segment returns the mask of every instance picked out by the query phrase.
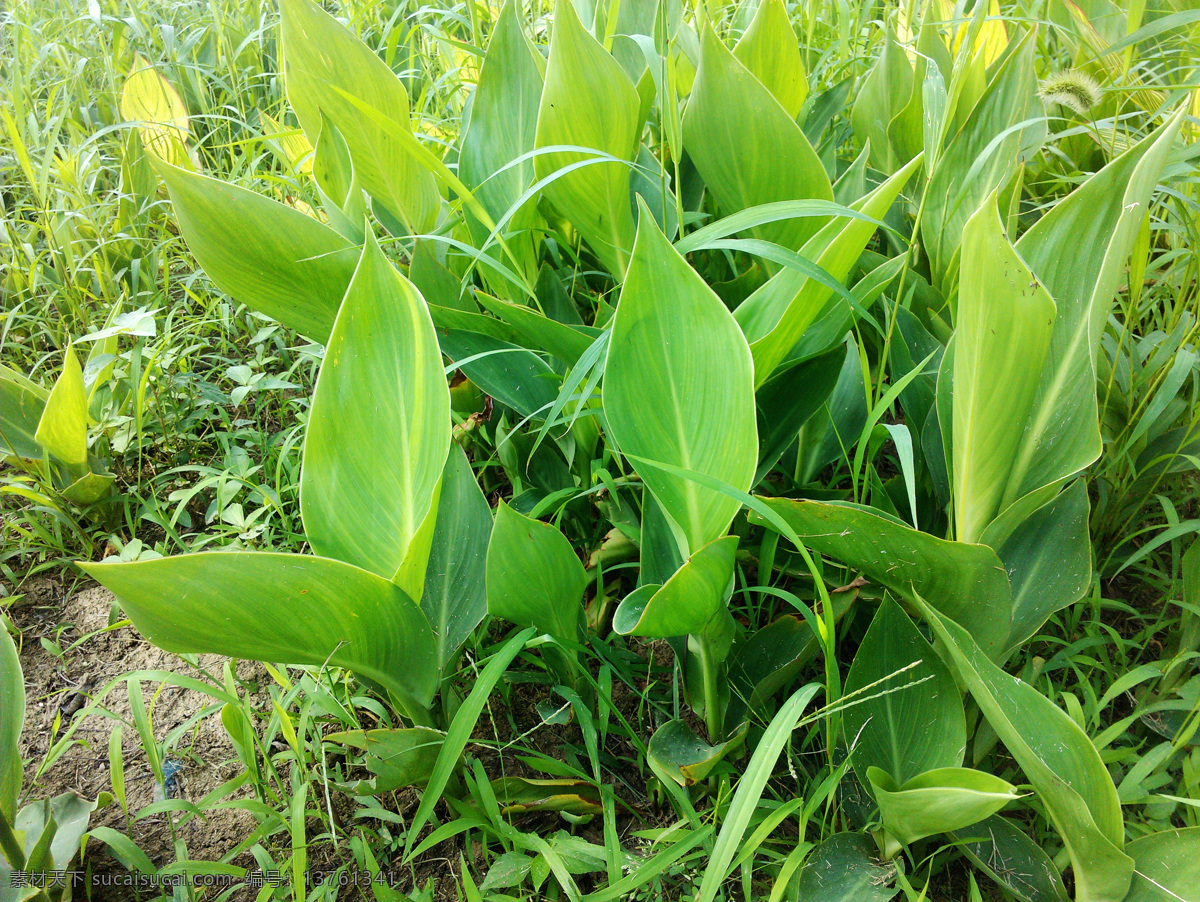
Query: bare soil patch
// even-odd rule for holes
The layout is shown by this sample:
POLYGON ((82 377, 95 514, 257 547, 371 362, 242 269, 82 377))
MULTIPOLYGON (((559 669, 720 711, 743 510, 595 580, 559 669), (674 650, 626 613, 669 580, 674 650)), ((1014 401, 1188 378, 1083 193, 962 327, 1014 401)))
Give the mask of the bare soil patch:
MULTIPOLYGON (((137 816, 162 794, 133 723, 127 685, 119 678, 134 671, 167 671, 201 678, 201 669, 218 676, 225 659, 214 655, 198 656, 197 667, 150 644, 130 626, 109 627, 123 619, 114 595, 95 585, 71 593, 70 584, 45 578, 22 587, 23 597, 8 611, 22 635, 21 658, 28 700, 21 750, 27 761, 24 792, 31 797, 47 797, 72 790, 89 799, 112 790, 108 748, 112 731, 120 721, 128 817, 117 802, 95 812, 91 826, 105 825, 127 834, 159 867, 177 859, 173 842, 182 842, 190 859, 214 861, 230 852, 255 829, 255 819, 244 810, 211 808, 176 827, 174 840, 167 813, 137 816), (37 779, 37 772, 47 754, 63 736, 77 718, 70 746, 37 779), (87 705, 100 698, 100 708, 86 713, 87 705)), ((219 718, 215 701, 204 694, 144 679, 143 693, 156 739, 160 742, 174 733, 164 758, 178 768, 169 796, 195 802, 243 771, 219 718)), ((97 874, 124 869, 100 843, 89 843, 86 864, 97 874)), ((137 898, 128 889, 96 887, 91 898, 99 900, 137 898)), ((252 864, 248 854, 237 864, 252 864)))

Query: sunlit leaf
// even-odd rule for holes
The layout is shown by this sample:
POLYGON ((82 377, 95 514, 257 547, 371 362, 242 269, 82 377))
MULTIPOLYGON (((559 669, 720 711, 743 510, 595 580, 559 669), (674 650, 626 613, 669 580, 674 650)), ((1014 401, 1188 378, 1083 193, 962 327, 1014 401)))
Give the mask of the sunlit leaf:
POLYGON ((344 667, 396 693, 404 704, 425 709, 432 699, 438 682, 436 651, 430 627, 419 607, 390 581, 355 566, 327 558, 262 552, 220 551, 126 563, 80 564, 88 574, 116 594, 139 632, 156 645, 174 653, 216 653, 239 658, 313 666, 344 667))
MULTIPOLYGON (((724 304, 670 244, 643 209, 633 256, 612 328, 603 386, 604 408, 613 437, 621 452, 704 473, 744 491, 749 490, 758 458, 753 387, 753 367, 746 341, 724 304)), ((648 466, 634 465, 679 530, 688 551, 695 551, 724 534, 740 505, 736 499, 648 466)))
POLYGON ((280 0, 284 72, 288 98, 308 138, 315 145, 321 129, 321 114, 327 116, 344 138, 363 186, 375 201, 411 232, 426 232, 434 225, 442 202, 433 176, 397 138, 349 102, 343 91, 387 117, 406 130, 411 130, 409 100, 403 84, 375 53, 312 0, 280 0))
POLYGON ((637 91, 622 67, 583 27, 570 0, 557 0, 549 59, 539 109, 535 143, 537 149, 570 146, 581 150, 557 150, 540 154, 535 159, 536 175, 542 180, 561 169, 590 159, 601 161, 579 167, 557 178, 543 189, 546 196, 575 227, 614 276, 624 276, 633 244, 635 230, 630 198, 630 165, 637 155, 640 102, 637 91))
MULTIPOLYGON (((308 539, 319 555, 346 561, 390 579, 397 574, 421 525, 430 512, 450 444, 450 400, 436 336, 428 310, 414 287, 388 261, 370 235, 335 322, 317 383, 305 442, 301 486, 301 507, 308 539)), ((423 562, 417 569, 415 586, 407 586, 410 596, 418 597, 424 578, 423 562)))

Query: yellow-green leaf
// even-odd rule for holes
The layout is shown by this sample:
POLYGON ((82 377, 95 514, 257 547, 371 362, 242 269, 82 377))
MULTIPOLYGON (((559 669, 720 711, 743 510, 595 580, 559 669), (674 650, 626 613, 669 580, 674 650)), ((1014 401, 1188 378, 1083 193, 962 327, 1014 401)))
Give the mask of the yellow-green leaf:
POLYGON ((808 94, 808 85, 805 67, 794 31, 783 0, 763 0, 752 21, 734 48, 733 54, 743 66, 763 83, 791 118, 795 120, 808 94))
POLYGON ((624 277, 635 232, 630 196, 630 165, 637 155, 641 104, 637 91, 622 67, 583 27, 570 0, 557 0, 546 77, 540 103, 535 141, 537 149, 568 145, 581 150, 544 152, 535 158, 535 170, 539 181, 568 166, 579 166, 546 185, 542 191, 588 242, 592 249, 614 276, 624 277), (616 159, 578 165, 585 161, 598 159, 596 152, 616 159))
POLYGON ((332 229, 295 209, 239 187, 160 162, 155 166, 167 185, 179 226, 193 254, 217 287, 239 301, 321 343, 326 343, 343 296, 354 271, 360 251, 332 229))
POLYGON ((1032 408, 1055 321, 1056 304, 1004 235, 995 193, 967 222, 962 239, 962 256, 957 328, 954 340, 952 474, 957 536, 960 542, 977 543, 986 527, 998 514, 1010 480, 1012 466, 1032 408))
MULTIPOLYGON (((832 189, 825 169, 798 125, 767 87, 723 45, 710 26, 704 27, 700 65, 683 120, 683 143, 723 214, 728 215, 749 207, 779 201, 813 198, 832 201, 832 189)), ((820 217, 807 217, 762 224, 752 229, 754 235, 793 250, 799 249, 825 222, 820 217)))
POLYGON ((87 464, 87 396, 84 384, 82 369, 72 347, 68 346, 64 358, 64 366, 47 399, 35 435, 36 441, 54 458, 70 468, 81 468, 87 464))
POLYGON ((188 113, 181 97, 174 87, 140 55, 136 54, 132 70, 122 86, 120 105, 121 115, 126 121, 136 123, 143 146, 157 157, 176 166, 192 169, 193 165, 189 157, 187 145, 191 133, 188 113))
POLYGON ((354 162, 355 171, 367 193, 411 232, 424 233, 434 226, 442 203, 434 176, 392 132, 361 112, 345 95, 350 95, 411 133, 409 100, 402 82, 374 52, 312 0, 280 0, 285 81, 288 98, 308 138, 315 145, 321 129, 321 113, 325 114, 343 136, 354 162))
POLYGON ((344 562, 304 555, 238 551, 221 551, 126 563, 80 564, 88 574, 116 594, 138 630, 156 645, 174 653, 212 653, 247 659, 304 665, 344 667, 391 690, 405 702, 427 708, 437 688, 438 670, 432 633, 420 608, 390 581, 344 562))
MULTIPOLYGON (((622 453, 710 476, 742 492, 750 489, 758 459, 753 366, 746 340, 725 305, 669 243, 643 205, 634 252, 614 318, 603 385, 603 405, 613 439, 622 453)), ((633 465, 680 532, 682 550, 690 554, 724 534, 741 504, 736 498, 635 460, 633 465)))
MULTIPOLYGON (((339 312, 317 381, 305 444, 301 484, 301 507, 308 540, 318 554, 352 563, 389 579, 396 575, 417 533, 429 515, 450 445, 450 400, 433 323, 421 295, 387 260, 370 235, 339 312)), ((417 593, 424 576, 424 563, 414 566, 417 593)))

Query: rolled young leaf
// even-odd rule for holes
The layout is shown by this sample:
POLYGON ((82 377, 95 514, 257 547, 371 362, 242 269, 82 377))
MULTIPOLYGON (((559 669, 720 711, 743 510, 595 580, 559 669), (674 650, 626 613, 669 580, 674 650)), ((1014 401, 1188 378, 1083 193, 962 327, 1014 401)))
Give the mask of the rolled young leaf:
POLYGON ((1124 268, 1159 177, 1168 158, 1186 112, 1184 107, 1160 128, 1090 178, 1031 227, 1016 243, 1016 250, 1056 301, 1057 309, 1051 345, 1039 381, 1034 405, 1011 469, 1003 505, 1008 506, 1043 486, 1060 483, 1096 460, 1102 449, 1096 399, 1095 359, 1124 268))
POLYGON ((890 775, 878 768, 869 768, 867 775, 885 827, 900 843, 907 845, 925 837, 964 828, 994 814, 1018 796, 1013 786, 998 777, 973 769, 957 767, 946 767, 925 772, 900 785, 890 775))
MULTIPOLYGON (((316 386, 305 442, 301 482, 301 509, 308 538, 318 555, 339 559, 391 579, 398 573, 418 532, 432 508, 435 488, 440 480, 450 444, 450 398, 433 323, 421 295, 385 258, 373 236, 369 237, 335 323, 316 386)), ((419 594, 425 571, 423 560, 416 565, 417 580, 409 595, 419 594)))
POLYGON ((750 24, 735 46, 733 56, 766 87, 793 120, 797 117, 808 94, 808 85, 805 68, 799 45, 783 0, 765 0, 759 6, 750 24))
POLYGON ((728 536, 715 540, 694 553, 662 587, 643 586, 625 599, 614 615, 613 628, 620 634, 664 638, 704 632, 711 622, 725 612, 725 591, 733 576, 734 561, 738 542, 737 536, 728 536))
POLYGON ((82 369, 72 347, 68 346, 64 356, 64 366, 46 400, 34 439, 51 456, 74 472, 87 466, 87 431, 88 421, 87 400, 82 369))
POLYGON ((1047 133, 1044 111, 1036 95, 1037 84, 1033 56, 1036 45, 1036 29, 1031 29, 1012 53, 1001 62, 968 119, 943 152, 926 189, 920 235, 928 252, 933 284, 947 292, 953 283, 954 264, 965 224, 988 195, 1009 182, 1023 153, 1039 148, 1047 133))
POLYGON ((82 569, 119 597, 123 608, 140 632, 156 645, 174 653, 215 653, 233 657, 320 667, 327 664, 351 670, 395 693, 409 710, 428 708, 439 682, 435 645, 427 620, 417 605, 389 580, 341 561, 304 555, 224 550, 128 563, 80 563, 82 569))
MULTIPOLYGON (((604 410, 613 439, 622 453, 706 474, 744 492, 750 488, 757 461, 757 431, 755 414, 753 367, 745 338, 722 301, 672 247, 643 205, 635 247, 612 327, 602 392, 604 410)), ((741 504, 737 499, 653 467, 634 463, 634 467, 679 530, 684 553, 693 553, 725 533, 741 504)))
POLYGON ((22 779, 22 761, 19 744, 26 708, 26 703, 23 675, 16 647, 5 626, 0 623, 0 692, 5 700, 0 709, 0 816, 11 824, 15 815, 22 779))

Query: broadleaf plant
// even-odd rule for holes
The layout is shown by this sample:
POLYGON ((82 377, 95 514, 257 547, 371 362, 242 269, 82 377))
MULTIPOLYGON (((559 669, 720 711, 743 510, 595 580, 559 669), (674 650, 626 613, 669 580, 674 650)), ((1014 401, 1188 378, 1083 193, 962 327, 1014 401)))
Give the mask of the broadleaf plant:
MULTIPOLYGON (((1126 841, 1116 760, 1095 737, 1075 695, 1051 698, 1034 687, 1044 660, 1029 644, 1096 586, 1088 532, 1090 467, 1104 450, 1096 367, 1124 272, 1154 198, 1166 197, 1185 117, 1181 94, 1154 111, 1094 124, 1096 167, 1062 171, 1064 147, 1091 132, 1057 134, 1037 91, 1037 64, 1061 32, 1002 16, 996 2, 916 3, 840 34, 850 77, 833 78, 813 35, 821 16, 772 0, 725 11, 645 0, 596 5, 560 0, 537 29, 520 3, 470 8, 471 38, 444 44, 472 56, 473 94, 433 116, 420 73, 404 73, 311 0, 281 0, 286 95, 314 159, 277 182, 284 201, 195 172, 175 100, 141 133, 188 247, 217 289, 319 345, 320 370, 305 422, 300 506, 309 553, 228 550, 81 566, 117 594, 135 626, 163 648, 349 671, 386 702, 396 729, 341 731, 329 740, 364 753, 375 791, 427 784, 416 821, 424 826, 443 790, 464 796, 459 813, 559 810, 574 818, 616 812, 597 739, 612 721, 615 664, 670 647, 669 664, 638 685, 652 729, 635 745, 651 782, 706 847, 705 900, 740 866, 750 897, 753 851, 794 815, 772 900, 798 884, 803 899, 893 898, 899 884, 899 856, 931 862, 947 841, 1019 899, 1037 897, 1001 873, 987 850, 1021 857, 1044 897, 1062 898, 1065 867, 1080 902, 1149 898, 1153 855, 1173 856, 1190 834, 1126 841), (454 776, 488 694, 531 634, 533 681, 566 702, 543 723, 577 722, 593 771, 559 762, 551 784, 454 776), (780 704, 781 693, 818 671, 826 702, 788 768, 819 760, 806 783, 748 827, 774 766, 817 682, 780 704), (460 652, 496 639, 492 627, 514 625, 481 693, 461 704, 454 684, 460 652), (721 825, 715 841, 695 806, 707 796, 721 825), (807 839, 821 807, 840 833, 807 839), (1016 825, 1033 824, 1052 851, 1045 855, 1016 825), (878 53, 867 66, 853 54, 863 39, 878 53)), ((2 397, 19 399, 0 437, 17 457, 41 445, 74 466, 80 449, 31 415, 56 397, 0 370, 2 397)), ((515 879, 553 874, 569 899, 583 895, 548 840, 517 848, 508 824, 500 832, 515 879)), ((601 862, 622 892, 638 889, 616 856, 601 862)), ((1188 375, 1181 364, 1159 406, 1175 410, 1188 375)), ((139 68, 130 97, 151 83, 139 68)))

